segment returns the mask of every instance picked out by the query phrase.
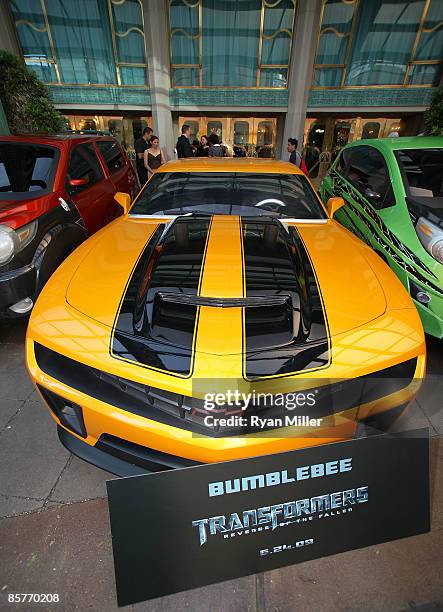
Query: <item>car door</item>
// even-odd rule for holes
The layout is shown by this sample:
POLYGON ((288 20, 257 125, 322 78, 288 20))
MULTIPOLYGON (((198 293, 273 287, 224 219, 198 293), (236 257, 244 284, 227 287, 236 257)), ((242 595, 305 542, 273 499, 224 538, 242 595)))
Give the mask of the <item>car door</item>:
POLYGON ((67 184, 66 188, 72 200, 77 207, 83 219, 88 233, 92 234, 109 222, 109 208, 114 196, 115 190, 112 182, 107 178, 99 160, 94 146, 92 142, 76 144, 71 150, 67 173, 67 184))
POLYGON ((135 184, 135 177, 132 172, 128 158, 118 142, 114 140, 97 140, 96 145, 99 152, 108 171, 116 192, 121 192, 128 193, 132 196, 134 192, 135 184))

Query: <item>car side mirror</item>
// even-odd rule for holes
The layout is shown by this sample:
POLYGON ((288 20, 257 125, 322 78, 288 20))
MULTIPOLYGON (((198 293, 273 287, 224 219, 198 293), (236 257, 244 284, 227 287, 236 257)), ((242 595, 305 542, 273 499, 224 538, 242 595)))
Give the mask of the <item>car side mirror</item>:
POLYGON ((89 178, 87 175, 86 177, 75 179, 70 179, 69 182, 69 186, 75 188, 86 186, 89 182, 89 178))
POLYGON ((381 199, 381 195, 377 192, 376 192, 369 187, 363 191, 363 195, 370 200, 377 202, 381 199))
POLYGON ((117 192, 114 196, 114 198, 123 209, 125 215, 127 215, 129 212, 131 205, 131 198, 129 194, 121 192, 117 192))
POLYGON ((336 211, 338 211, 345 203, 344 199, 340 197, 333 197, 328 200, 327 205, 327 209, 329 217, 332 219, 336 211))

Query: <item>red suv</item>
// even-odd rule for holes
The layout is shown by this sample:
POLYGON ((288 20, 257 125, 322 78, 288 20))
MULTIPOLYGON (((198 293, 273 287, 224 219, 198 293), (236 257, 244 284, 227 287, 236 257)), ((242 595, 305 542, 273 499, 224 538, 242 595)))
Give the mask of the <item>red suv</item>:
POLYGON ((1 136, 0 143, 0 317, 19 316, 30 311, 38 294, 49 277, 68 254, 90 235, 121 214, 121 207, 113 200, 117 191, 133 194, 136 188, 136 177, 126 154, 114 138, 105 136, 59 135, 1 136))

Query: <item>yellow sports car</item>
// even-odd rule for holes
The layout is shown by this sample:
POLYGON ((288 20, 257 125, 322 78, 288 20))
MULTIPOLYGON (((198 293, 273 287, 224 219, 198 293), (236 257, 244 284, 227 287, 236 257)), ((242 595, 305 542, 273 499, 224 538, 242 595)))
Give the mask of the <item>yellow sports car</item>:
POLYGON ((377 254, 331 218, 344 201, 332 197, 326 210, 307 179, 294 164, 270 160, 208 159, 169 161, 156 172, 131 205, 128 194, 115 195, 125 214, 87 240, 59 267, 45 287, 34 308, 27 331, 26 356, 29 371, 57 424, 61 441, 73 453, 115 474, 124 475, 267 454, 353 437, 360 422, 389 422, 399 415, 417 391, 426 370, 424 334, 417 312, 402 284, 377 254))

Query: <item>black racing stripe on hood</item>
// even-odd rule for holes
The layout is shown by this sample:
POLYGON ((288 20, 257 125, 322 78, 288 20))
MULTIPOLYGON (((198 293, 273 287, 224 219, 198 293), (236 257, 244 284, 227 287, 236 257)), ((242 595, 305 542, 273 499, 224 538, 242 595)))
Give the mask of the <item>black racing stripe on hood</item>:
POLYGON ((184 377, 190 376, 192 372, 195 341, 199 310, 199 306, 192 304, 178 304, 161 299, 161 293, 181 293, 194 296, 198 295, 211 219, 205 218, 179 218, 165 231, 165 226, 161 224, 149 241, 137 263, 128 283, 114 327, 111 343, 111 354, 142 366, 184 377))
POLYGON ((330 362, 329 331, 317 280, 309 255, 298 231, 293 227, 286 229, 278 220, 242 218, 242 229, 246 298, 254 296, 287 296, 286 302, 278 306, 248 307, 244 308, 244 378, 249 379, 286 375, 327 366, 330 362))

